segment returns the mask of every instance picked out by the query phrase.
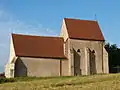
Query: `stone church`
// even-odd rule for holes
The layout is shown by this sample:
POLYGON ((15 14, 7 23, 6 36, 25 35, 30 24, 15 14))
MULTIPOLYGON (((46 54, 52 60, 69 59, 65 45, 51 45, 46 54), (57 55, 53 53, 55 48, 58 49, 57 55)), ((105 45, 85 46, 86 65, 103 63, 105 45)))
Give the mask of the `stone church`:
POLYGON ((97 21, 85 20, 74 19, 68 18, 64 18, 62 24, 61 29, 60 36, 57 37, 43 36, 24 35, 20 34, 11 34, 10 47, 10 56, 8 61, 6 65, 5 66, 5 75, 7 78, 23 76, 30 76, 30 77, 34 76, 38 77, 55 76, 70 76, 83 75, 87 75, 103 73, 109 73, 108 57, 108 53, 106 51, 104 47, 105 43, 105 40, 97 21))

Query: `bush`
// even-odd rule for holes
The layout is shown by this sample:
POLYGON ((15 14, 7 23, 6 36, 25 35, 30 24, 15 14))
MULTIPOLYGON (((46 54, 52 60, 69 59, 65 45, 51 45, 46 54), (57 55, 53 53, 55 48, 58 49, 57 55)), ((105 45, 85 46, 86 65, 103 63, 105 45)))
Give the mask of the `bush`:
POLYGON ((0 85, 2 83, 11 82, 15 82, 17 80, 13 78, 0 78, 0 85))

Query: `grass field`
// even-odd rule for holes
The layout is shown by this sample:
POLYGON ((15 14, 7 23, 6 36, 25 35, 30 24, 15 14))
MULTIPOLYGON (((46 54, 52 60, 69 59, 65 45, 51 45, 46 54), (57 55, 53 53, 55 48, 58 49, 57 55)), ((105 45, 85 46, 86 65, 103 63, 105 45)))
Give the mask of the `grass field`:
POLYGON ((7 83, 0 84, 0 90, 120 90, 120 74, 109 74, 107 75, 97 75, 87 76, 83 76, 67 77, 57 77, 41 78, 37 78, 33 77, 29 78, 16 78, 15 77, 16 81, 17 82, 7 83))

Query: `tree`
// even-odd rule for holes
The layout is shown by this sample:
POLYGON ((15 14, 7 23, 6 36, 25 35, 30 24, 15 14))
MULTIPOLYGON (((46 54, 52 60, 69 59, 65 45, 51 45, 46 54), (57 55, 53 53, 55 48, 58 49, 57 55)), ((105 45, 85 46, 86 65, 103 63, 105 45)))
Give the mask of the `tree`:
POLYGON ((117 68, 116 70, 115 67, 119 67, 120 65, 120 49, 118 48, 116 44, 114 44, 110 45, 110 43, 106 43, 105 48, 106 49, 108 53, 109 63, 109 69, 111 73, 117 72, 117 68))

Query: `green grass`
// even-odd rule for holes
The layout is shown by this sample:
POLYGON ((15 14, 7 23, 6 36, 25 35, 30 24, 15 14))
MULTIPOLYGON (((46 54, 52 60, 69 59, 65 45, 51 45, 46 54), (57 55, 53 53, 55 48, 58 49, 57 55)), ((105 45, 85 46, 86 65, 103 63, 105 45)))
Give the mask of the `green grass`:
POLYGON ((47 77, 41 78, 43 77, 38 78, 34 77, 23 77, 15 78, 15 82, 9 82, 0 84, 0 90, 120 90, 120 74, 109 74, 107 75, 100 75, 84 76, 67 77, 47 77))

